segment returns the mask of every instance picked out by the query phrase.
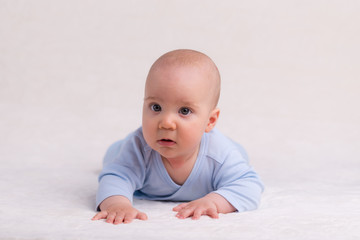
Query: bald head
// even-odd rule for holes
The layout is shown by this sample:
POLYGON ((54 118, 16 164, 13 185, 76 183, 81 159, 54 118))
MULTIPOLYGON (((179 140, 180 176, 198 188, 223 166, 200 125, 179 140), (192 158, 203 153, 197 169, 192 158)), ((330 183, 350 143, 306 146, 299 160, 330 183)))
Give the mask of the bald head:
POLYGON ((220 93, 221 78, 217 67, 210 57, 200 52, 193 50, 183 49, 179 49, 166 53, 156 60, 150 69, 147 79, 146 84, 149 84, 151 74, 159 69, 169 67, 186 67, 190 66, 196 68, 203 71, 205 75, 206 84, 203 86, 209 86, 209 93, 212 98, 212 102, 216 108, 219 99, 220 93))

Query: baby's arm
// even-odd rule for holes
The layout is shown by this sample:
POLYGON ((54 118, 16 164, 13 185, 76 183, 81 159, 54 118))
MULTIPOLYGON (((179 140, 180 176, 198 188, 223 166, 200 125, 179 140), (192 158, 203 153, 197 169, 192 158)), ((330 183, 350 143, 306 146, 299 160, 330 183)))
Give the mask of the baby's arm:
POLYGON ((100 205, 101 212, 98 213, 91 219, 94 220, 106 219, 107 224, 108 223, 118 224, 123 223, 130 223, 134 219, 147 220, 147 215, 144 213, 139 211, 133 207, 130 201, 126 197, 122 196, 112 196, 105 199, 100 205))
POLYGON ((178 212, 176 216, 181 219, 185 218, 190 217, 195 220, 200 218, 201 215, 207 215, 213 218, 218 218, 218 213, 228 213, 236 211, 236 210, 225 198, 220 195, 216 193, 208 193, 205 197, 192 201, 188 203, 183 203, 173 208, 173 212, 174 211, 178 212))

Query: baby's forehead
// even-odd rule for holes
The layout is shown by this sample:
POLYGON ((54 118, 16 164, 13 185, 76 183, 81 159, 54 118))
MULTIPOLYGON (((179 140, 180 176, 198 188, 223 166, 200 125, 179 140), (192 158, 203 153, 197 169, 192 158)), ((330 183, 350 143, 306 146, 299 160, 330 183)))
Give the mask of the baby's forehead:
POLYGON ((215 83, 214 79, 214 75, 208 67, 194 63, 189 63, 187 64, 176 62, 168 64, 162 64, 155 68, 150 72, 147 80, 148 84, 159 84, 158 79, 163 83, 175 85, 176 84, 180 84, 184 83, 194 86, 200 84, 204 86, 202 87, 207 87, 215 83))
POLYGON ((207 82, 209 84, 216 83, 219 76, 216 66, 213 65, 211 60, 209 61, 208 59, 199 57, 193 57, 169 58, 158 61, 150 70, 149 75, 154 75, 151 73, 158 74, 177 74, 181 73, 186 75, 187 74, 195 74, 199 76, 198 80, 207 82))

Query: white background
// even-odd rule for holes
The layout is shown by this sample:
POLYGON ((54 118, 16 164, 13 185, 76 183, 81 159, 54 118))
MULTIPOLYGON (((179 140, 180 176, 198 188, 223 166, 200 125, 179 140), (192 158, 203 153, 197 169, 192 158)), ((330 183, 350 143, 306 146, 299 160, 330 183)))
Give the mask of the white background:
POLYGON ((25 1, 0 0, 0 238, 90 239, 120 236, 132 238, 144 236, 156 239, 160 234, 175 239, 187 231, 191 238, 284 239, 322 239, 356 239, 360 234, 357 229, 360 223, 360 1, 284 1, 179 1, 154 0, 124 1, 47 1, 43 0, 25 1), (145 223, 137 221, 131 225, 114 228, 101 222, 92 222, 88 219, 94 214, 94 199, 102 158, 108 146, 140 126, 144 82, 150 65, 163 53, 177 48, 188 48, 202 51, 211 57, 218 66, 222 76, 222 91, 219 105, 221 112, 218 129, 240 143, 247 149, 251 162, 266 185, 262 206, 255 212, 223 216, 216 223, 205 217, 197 222, 176 220, 171 211, 172 203, 142 202, 135 203, 149 212, 150 219, 145 223), (191 233, 197 226, 202 227, 191 233))

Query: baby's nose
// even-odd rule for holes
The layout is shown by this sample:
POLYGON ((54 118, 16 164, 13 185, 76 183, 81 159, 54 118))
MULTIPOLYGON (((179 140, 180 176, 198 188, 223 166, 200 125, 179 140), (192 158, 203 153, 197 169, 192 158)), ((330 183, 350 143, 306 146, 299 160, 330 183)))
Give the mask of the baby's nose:
POLYGON ((174 118, 170 115, 172 114, 167 114, 169 115, 164 115, 159 124, 159 128, 161 129, 174 130, 176 129, 176 124, 174 118))

